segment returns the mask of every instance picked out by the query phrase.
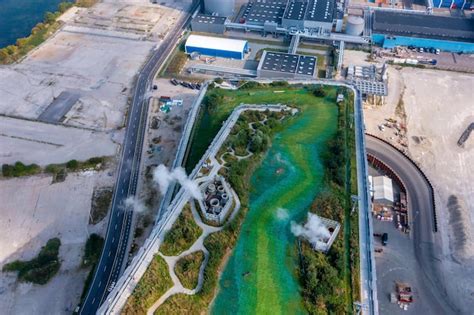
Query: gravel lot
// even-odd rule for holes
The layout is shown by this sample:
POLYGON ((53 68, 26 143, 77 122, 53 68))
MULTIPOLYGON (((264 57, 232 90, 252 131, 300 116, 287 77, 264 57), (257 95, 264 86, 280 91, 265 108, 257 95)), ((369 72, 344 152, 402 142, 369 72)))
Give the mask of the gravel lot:
POLYGON ((28 164, 33 163, 41 165, 46 165, 52 163, 63 163, 72 159, 81 160, 85 160, 92 157, 103 156, 115 156, 123 136, 123 132, 99 132, 88 130, 57 125, 48 124, 32 121, 4 117, 0 117, 0 146, 2 149, 0 153, 0 164, 21 161, 28 164))
POLYGON ((7 180, 0 180, 0 212, 2 216, 0 223, 0 269, 6 263, 16 259, 27 260, 36 256, 39 250, 50 238, 57 237, 61 238, 60 256, 62 263, 60 271, 50 282, 43 286, 23 283, 17 283, 15 273, 0 273, 0 308, 4 314, 70 314, 78 302, 88 269, 80 269, 84 245, 89 233, 100 232, 104 229, 105 220, 94 226, 88 225, 92 194, 94 187, 111 185, 114 178, 105 172, 86 172, 77 174, 69 174, 64 182, 51 184, 52 180, 50 176, 37 176, 7 180))
POLYGON ((464 148, 458 147, 456 143, 464 129, 474 120, 474 114, 471 91, 474 86, 474 75, 452 72, 391 67, 389 71, 389 95, 386 105, 378 108, 371 108, 364 110, 368 132, 383 138, 404 150, 421 168, 433 184, 438 217, 439 231, 436 236, 444 271, 441 277, 445 282, 450 298, 464 313, 469 314, 474 307, 474 278, 465 276, 474 273, 474 248, 473 244, 474 210, 474 136, 467 141, 464 148), (401 148, 393 129, 389 128, 382 131, 377 127, 391 117, 395 118, 400 122, 405 122, 407 127, 406 141, 409 148, 401 148), (398 103, 401 94, 403 106, 407 119, 402 119, 396 112, 398 103))

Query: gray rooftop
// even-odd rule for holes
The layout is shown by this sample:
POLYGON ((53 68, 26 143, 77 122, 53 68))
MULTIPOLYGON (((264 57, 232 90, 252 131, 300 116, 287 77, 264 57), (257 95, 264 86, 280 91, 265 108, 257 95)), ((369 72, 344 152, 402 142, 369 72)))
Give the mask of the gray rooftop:
POLYGON ((289 2, 284 14, 284 18, 286 19, 297 20, 303 20, 305 16, 307 8, 308 2, 296 1, 292 0, 294 1, 289 2))
POLYGON ((316 64, 317 58, 312 56, 308 56, 302 55, 292 54, 277 52, 265 51, 260 64, 261 69, 264 70, 277 72, 290 73, 296 74, 313 76, 316 68, 316 64))
POLYGON ((288 4, 284 14, 284 19, 297 20, 305 20, 323 22, 332 22, 334 14, 334 8, 335 0, 291 0, 288 4))
POLYGON ((308 4, 308 8, 306 13, 305 20, 324 22, 332 22, 334 14, 334 10, 335 0, 310 0, 308 4))
POLYGON ((193 22, 201 23, 214 24, 225 24, 226 18, 227 17, 222 17, 209 15, 203 14, 198 14, 193 20, 193 22))
POLYGON ((242 18, 246 20, 247 23, 254 24, 258 24, 262 25, 266 22, 275 22, 281 25, 281 19, 284 13, 288 0, 253 0, 248 3, 243 13, 242 18))
POLYGON ((449 40, 474 42, 474 19, 419 14, 395 12, 376 10, 374 14, 373 33, 417 37, 449 40))

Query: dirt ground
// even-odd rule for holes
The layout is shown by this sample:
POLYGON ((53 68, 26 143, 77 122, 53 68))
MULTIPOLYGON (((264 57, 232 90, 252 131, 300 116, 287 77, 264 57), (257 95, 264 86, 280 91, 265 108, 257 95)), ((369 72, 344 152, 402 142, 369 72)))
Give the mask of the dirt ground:
POLYGON ((113 184, 113 176, 108 172, 89 172, 69 174, 64 182, 52 184, 51 176, 38 176, 0 181, 0 212, 2 216, 0 223, 0 268, 6 263, 18 259, 27 260, 36 256, 40 249, 50 238, 59 237, 62 244, 60 248, 61 267, 59 272, 50 282, 43 286, 17 282, 15 273, 0 273, 0 308, 4 314, 69 314, 77 306, 88 270, 80 268, 84 245, 90 233, 102 233, 105 227, 106 219, 94 226, 88 225, 91 205, 91 199, 94 187, 109 186, 113 184))
POLYGON ((64 91, 72 90, 80 94, 80 98, 66 115, 65 123, 76 126, 104 130, 115 129, 123 125, 124 115, 130 93, 130 87, 138 70, 151 50, 157 46, 182 13, 182 8, 189 5, 190 0, 170 1, 161 1, 159 5, 143 0, 135 1, 106 1, 89 9, 75 10, 64 17, 66 24, 62 29, 46 42, 30 53, 21 63, 0 68, 0 92, 3 96, 0 100, 0 113, 10 116, 17 116, 35 119, 43 112, 50 103, 64 91))
POLYGON ((155 217, 161 198, 160 194, 156 189, 155 185, 151 179, 152 171, 155 167, 161 164, 171 168, 186 120, 192 105, 199 91, 186 88, 180 85, 176 86, 172 85, 168 79, 162 78, 154 80, 154 84, 158 86, 158 90, 154 91, 149 95, 155 98, 162 96, 168 96, 174 99, 178 99, 183 100, 183 106, 174 106, 169 113, 160 112, 156 102, 149 107, 149 119, 147 132, 145 138, 146 147, 144 149, 141 169, 143 173, 142 179, 139 184, 139 199, 143 200, 146 206, 146 212, 139 214, 136 218, 137 226, 143 229, 143 235, 133 240, 135 244, 140 245, 145 241, 154 225, 145 223, 155 217), (151 129, 152 119, 159 119, 159 125, 158 129, 151 129))
POLYGON ((440 249, 444 272, 440 278, 444 280, 450 298, 467 315, 474 306, 474 278, 465 276, 474 273, 474 166, 474 137, 470 137, 463 149, 457 145, 457 141, 469 123, 474 122, 474 109, 470 92, 474 86, 474 75, 452 72, 412 68, 389 67, 389 95, 385 106, 374 108, 366 108, 365 113, 367 131, 392 143, 409 155, 422 169, 434 186, 439 232, 436 236, 440 249), (406 136, 401 138, 393 128, 386 128, 382 131, 380 127, 389 118, 395 118, 399 124, 406 124, 406 136), (401 145, 399 139, 406 143, 407 147, 401 145))
POLYGON ((39 165, 45 165, 53 163, 64 163, 72 159, 83 160, 99 156, 115 156, 119 147, 118 143, 122 143, 123 132, 99 132, 77 128, 73 128, 60 125, 55 125, 38 122, 5 117, 0 117, 0 147, 2 148, 0 152, 0 164, 21 161, 26 164, 35 163, 39 165))

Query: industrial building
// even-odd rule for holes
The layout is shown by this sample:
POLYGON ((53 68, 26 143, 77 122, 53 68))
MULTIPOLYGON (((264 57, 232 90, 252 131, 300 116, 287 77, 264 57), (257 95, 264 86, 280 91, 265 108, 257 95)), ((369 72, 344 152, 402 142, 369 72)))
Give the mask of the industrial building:
POLYGON ((222 16, 223 17, 229 17, 233 15, 235 6, 235 0, 203 0, 201 2, 203 10, 206 14, 222 16))
POLYGON ((264 51, 257 69, 257 76, 261 78, 281 78, 310 79, 316 77, 317 63, 317 58, 313 56, 308 56, 295 54, 291 54, 279 52, 264 51))
POLYGON ((310 0, 306 1, 296 0, 291 0, 287 6, 282 19, 282 26, 289 29, 294 28, 299 30, 308 29, 320 29, 328 31, 331 31, 334 20, 334 8, 335 2, 332 0, 310 0))
POLYGON ((426 47, 455 52, 474 52, 474 19, 452 17, 400 12, 377 10, 373 14, 373 18, 372 39, 375 44, 379 44, 385 48, 393 48, 397 46, 403 46, 426 47))
POLYGON ((198 14, 191 22, 191 30, 195 32, 211 33, 222 34, 225 32, 225 25, 227 18, 225 17, 209 15, 202 14, 198 14))
POLYGON ((246 23, 256 25, 262 25, 262 26, 266 23, 276 23, 277 25, 281 25, 281 20, 288 2, 288 0, 250 0, 238 17, 238 21, 241 23, 246 23))
POLYGON ((206 182, 200 187, 204 197, 204 199, 198 201, 199 206, 202 213, 205 219, 216 223, 221 224, 225 221, 233 202, 232 194, 224 178, 220 176, 216 176, 211 180, 206 182))
POLYGON ((238 17, 239 23, 245 23, 253 25, 258 25, 262 26, 270 24, 279 25, 288 29, 296 29, 300 30, 307 29, 322 29, 330 31, 333 25, 335 13, 335 0, 254 0, 250 0, 238 17))
POLYGON ((187 40, 185 46, 185 52, 188 54, 197 53, 197 54, 215 57, 219 57, 233 59, 244 59, 245 55, 248 51, 248 42, 244 40, 239 40, 224 38, 213 37, 196 35, 190 35, 187 40))
POLYGON ((372 177, 368 177, 371 183, 371 190, 373 195, 373 199, 374 203, 386 205, 393 205, 394 199, 393 186, 392 181, 389 177, 385 176, 376 176, 372 177))

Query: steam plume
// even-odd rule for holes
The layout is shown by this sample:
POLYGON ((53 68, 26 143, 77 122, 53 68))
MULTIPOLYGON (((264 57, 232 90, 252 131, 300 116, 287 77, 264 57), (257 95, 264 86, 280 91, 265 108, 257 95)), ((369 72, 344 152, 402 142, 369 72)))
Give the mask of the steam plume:
POLYGON ((330 232, 322 222, 320 218, 316 215, 308 212, 308 218, 307 222, 303 225, 298 224, 294 222, 291 222, 291 230, 294 235, 298 237, 301 236, 308 240, 314 248, 319 250, 324 249, 325 242, 324 241, 330 238, 330 232))
POLYGON ((125 205, 125 209, 130 208, 135 212, 142 212, 146 211, 146 208, 142 201, 141 201, 137 199, 132 196, 130 196, 125 200, 124 205, 125 205))
POLYGON ((198 185, 186 175, 185 170, 181 167, 179 167, 170 172, 162 163, 155 170, 153 174, 153 179, 159 186, 160 191, 164 196, 171 182, 175 181, 179 182, 182 187, 195 199, 202 200, 202 195, 198 185))

